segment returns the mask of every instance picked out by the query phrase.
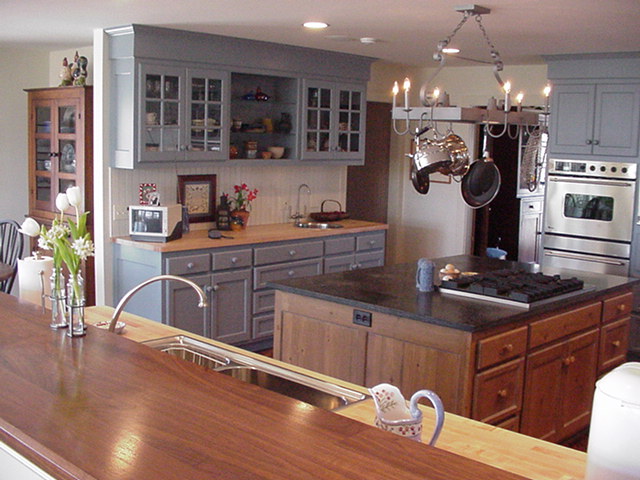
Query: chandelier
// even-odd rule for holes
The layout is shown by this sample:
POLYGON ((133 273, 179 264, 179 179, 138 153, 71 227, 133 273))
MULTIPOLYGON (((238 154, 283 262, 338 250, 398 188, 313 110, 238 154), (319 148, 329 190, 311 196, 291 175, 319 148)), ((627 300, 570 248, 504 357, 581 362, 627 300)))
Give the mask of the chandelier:
MULTIPOLYGON (((497 138, 506 134, 513 139, 518 137, 522 127, 527 128, 527 132, 535 135, 539 130, 539 112, 523 111, 522 106, 524 95, 521 91, 516 97, 515 111, 514 112, 511 97, 512 87, 510 81, 504 82, 500 75, 504 65, 498 51, 490 39, 482 22, 482 15, 490 14, 490 9, 473 4, 454 8, 463 14, 463 18, 446 38, 438 42, 437 48, 432 58, 440 64, 428 80, 422 86, 420 92, 421 107, 410 107, 408 94, 411 87, 409 79, 405 78, 402 88, 404 93, 404 105, 399 107, 397 98, 400 91, 399 83, 394 81, 393 92, 392 124, 396 134, 404 135, 410 132, 410 121, 420 121, 415 131, 423 133, 431 129, 438 134, 435 122, 442 121, 447 122, 483 124, 486 135, 497 138), (448 94, 433 86, 433 81, 445 65, 447 56, 450 52, 449 45, 452 39, 465 24, 473 16, 489 49, 491 61, 485 61, 457 56, 464 60, 492 65, 493 74, 503 95, 497 102, 492 96, 487 108, 471 107, 450 107, 448 94), (399 129, 397 122, 405 125, 399 129), (503 125, 496 128, 491 125, 503 125)), ((550 89, 547 85, 544 91, 545 101, 544 113, 548 114, 548 98, 550 89)))

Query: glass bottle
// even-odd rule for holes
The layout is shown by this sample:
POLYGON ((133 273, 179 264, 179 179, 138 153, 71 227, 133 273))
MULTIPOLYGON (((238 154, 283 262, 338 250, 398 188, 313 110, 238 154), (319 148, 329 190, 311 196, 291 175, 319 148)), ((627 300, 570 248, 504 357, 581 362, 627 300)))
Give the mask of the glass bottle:
POLYGON ((54 267, 50 279, 50 296, 49 296, 51 304, 51 320, 50 327, 54 329, 64 328, 68 326, 66 315, 66 294, 65 289, 64 276, 60 267, 54 267))
POLYGON ((79 272, 75 274, 70 274, 67 284, 67 314, 68 328, 67 335, 71 337, 83 336, 87 333, 84 319, 85 309, 85 286, 82 274, 79 272))

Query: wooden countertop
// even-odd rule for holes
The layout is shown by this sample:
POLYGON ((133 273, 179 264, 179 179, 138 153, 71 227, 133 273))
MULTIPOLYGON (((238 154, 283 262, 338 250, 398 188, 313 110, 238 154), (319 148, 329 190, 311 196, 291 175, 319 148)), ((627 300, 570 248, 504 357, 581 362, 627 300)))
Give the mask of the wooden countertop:
POLYGON ((0 411, 0 440, 54 477, 62 479, 177 479, 331 479, 476 479, 515 480, 523 477, 432 447, 407 440, 358 422, 180 360, 114 334, 90 326, 86 337, 69 339, 63 331, 49 329, 49 316, 41 312, 39 307, 0 293, 0 411))
POLYGON ((194 230, 184 235, 180 239, 165 243, 141 242, 133 240, 129 237, 115 237, 111 240, 117 244, 131 246, 143 249, 166 253, 192 250, 228 247, 261 243, 317 238, 346 234, 351 234, 379 230, 383 230, 388 228, 387 224, 348 219, 333 223, 342 225, 342 228, 319 229, 299 228, 290 223, 249 226, 243 231, 229 231, 224 234, 234 238, 230 239, 221 238, 214 240, 207 238, 208 230, 194 230))
MULTIPOLYGON (((585 453, 456 415, 447 413, 444 428, 437 442, 437 448, 535 480, 583 480, 585 473, 586 457, 585 453)), ((129 314, 123 314, 123 318, 128 324, 122 336, 138 342, 186 333, 181 330, 129 314)), ((369 425, 374 425, 375 409, 372 399, 346 407, 336 413, 369 425)), ((358 391, 368 393, 364 387, 328 377, 289 364, 288 367, 309 375, 313 375, 358 391)), ((109 320, 113 311, 112 307, 90 307, 91 323, 109 320)), ((435 425, 435 416, 432 408, 421 406, 423 413, 423 428, 425 440, 435 425)), ((234 347, 224 345, 224 347, 278 365, 283 363, 234 347)), ((189 336, 214 344, 219 343, 188 332, 189 336)))

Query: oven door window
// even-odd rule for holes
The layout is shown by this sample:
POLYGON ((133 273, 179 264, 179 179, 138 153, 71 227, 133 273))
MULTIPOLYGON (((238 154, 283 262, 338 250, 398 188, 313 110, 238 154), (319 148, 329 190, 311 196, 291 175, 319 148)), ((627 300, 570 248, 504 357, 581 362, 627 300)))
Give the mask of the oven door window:
POLYGON ((613 220, 614 198, 609 196, 581 194, 575 193, 566 193, 564 199, 564 216, 571 218, 596 220, 610 222, 613 220))

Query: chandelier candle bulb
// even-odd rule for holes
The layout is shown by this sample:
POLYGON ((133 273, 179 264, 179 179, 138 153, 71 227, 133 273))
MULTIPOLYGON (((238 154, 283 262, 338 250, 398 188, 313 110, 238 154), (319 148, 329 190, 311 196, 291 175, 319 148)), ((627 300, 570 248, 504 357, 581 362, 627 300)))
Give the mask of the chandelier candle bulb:
POLYGON ((397 95, 399 92, 399 86, 397 81, 395 81, 392 89, 393 99, 393 104, 392 106, 394 110, 396 107, 396 101, 397 95))
POLYGON ((543 88, 543 93, 545 97, 545 106, 544 113, 548 115, 549 109, 549 98, 551 89, 551 85, 546 85, 544 89, 543 88))
POLYGON ((507 112, 509 111, 511 106, 510 103, 510 98, 511 84, 509 81, 505 82, 503 88, 505 93, 504 104, 504 111, 507 112))
POLYGON ((408 94, 410 89, 410 82, 409 78, 405 78, 403 84, 404 94, 405 110, 408 110, 409 108, 408 94))
POLYGON ((519 111, 521 111, 522 107, 523 97, 524 99, 524 94, 523 92, 519 92, 517 96, 516 95, 517 109, 519 111))

